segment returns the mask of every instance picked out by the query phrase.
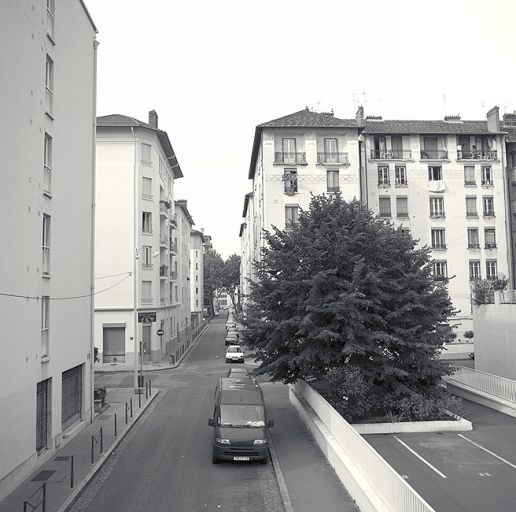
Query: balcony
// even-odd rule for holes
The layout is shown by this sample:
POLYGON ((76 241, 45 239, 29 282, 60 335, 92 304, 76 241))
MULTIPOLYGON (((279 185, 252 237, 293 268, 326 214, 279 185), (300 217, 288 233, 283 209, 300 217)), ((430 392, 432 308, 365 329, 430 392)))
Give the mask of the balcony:
POLYGON ((45 164, 44 167, 43 192, 49 196, 51 192, 51 170, 49 166, 45 164))
POLYGON ((420 158, 423 160, 447 160, 448 158, 448 151, 446 150, 421 150, 420 153, 420 158))
POLYGON ((164 265, 161 265, 160 268, 160 279, 163 278, 168 278, 169 276, 169 271, 168 266, 164 265))
POLYGON ((170 219, 170 223, 173 227, 177 227, 177 214, 173 214, 169 219, 170 219))
POLYGON ((493 210, 483 211, 483 217, 486 218, 490 218, 495 217, 495 214, 493 210))
POLYGON ((43 246, 42 249, 42 274, 45 278, 50 276, 50 248, 47 246, 43 246))
POLYGON ((476 211, 466 211, 466 217, 471 218, 478 218, 478 212, 476 211))
POLYGON ((169 245, 169 240, 167 236, 165 235, 161 235, 160 238, 160 247, 167 248, 169 245))
POLYGON ((399 218, 409 218, 409 212, 407 211, 400 211, 396 213, 396 217, 399 218))
POLYGON ((457 160, 487 160, 492 161, 497 160, 497 150, 491 150, 479 151, 475 150, 471 151, 465 151, 457 150, 457 160))
POLYGON ((480 248, 480 244, 478 243, 468 243, 468 249, 478 249, 480 248))
POLYGON ((177 254, 177 245, 176 243, 171 241, 169 247, 170 252, 174 254, 177 254))
POLYGON ((445 214, 443 210, 442 212, 431 212, 430 214, 430 218, 433 219, 443 219, 445 218, 445 214))
POLYGON ((412 151, 410 150, 390 149, 392 150, 380 150, 373 149, 371 152, 371 159, 380 160, 408 160, 412 158, 412 151))
POLYGON ((378 181, 378 186, 383 187, 390 187, 390 180, 387 180, 383 179, 378 181))
POLYGON ((435 250, 445 250, 447 249, 447 245, 445 244, 434 244, 433 246, 432 244, 432 249, 435 250))
POLYGON ((481 183, 482 186, 487 187, 493 187, 494 185, 494 184, 493 180, 482 180, 481 183))
POLYGON ((348 153, 337 153, 317 152, 317 164, 323 164, 344 165, 349 165, 348 157, 348 153))
POLYGON ((497 248, 497 244, 495 243, 486 243, 485 245, 485 249, 493 249, 497 248))
POLYGON ((390 218, 392 216, 391 212, 381 212, 380 211, 379 216, 385 218, 390 218))
POLYGON ((476 181, 467 180, 469 181, 465 181, 464 184, 465 186, 476 187, 476 181))
POLYGON ((340 187, 338 186, 334 186, 336 187, 328 187, 327 190, 328 193, 336 193, 340 192, 340 187))
POLYGON ((178 279, 178 275, 177 271, 170 271, 170 279, 176 281, 178 279))
POLYGON ((274 163, 275 164, 301 165, 306 165, 306 152, 294 152, 296 153, 288 152, 289 153, 283 152, 275 152, 274 163))

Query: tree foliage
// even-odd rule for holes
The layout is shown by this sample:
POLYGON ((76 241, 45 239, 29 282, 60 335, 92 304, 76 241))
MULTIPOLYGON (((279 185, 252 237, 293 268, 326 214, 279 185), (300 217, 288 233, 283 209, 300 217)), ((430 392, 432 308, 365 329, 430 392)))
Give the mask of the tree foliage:
POLYGON ((473 304, 477 305, 494 303, 494 292, 506 290, 508 286, 508 280, 504 274, 499 274, 495 279, 482 279, 478 278, 473 280, 471 284, 473 304))
POLYGON ((258 372, 270 374, 273 380, 291 382, 311 376, 323 377, 330 372, 340 372, 338 391, 343 396, 356 396, 356 412, 348 411, 356 416, 371 410, 392 410, 403 398, 417 401, 419 396, 437 402, 442 395, 441 376, 449 372, 448 366, 439 361, 438 354, 452 332, 448 329, 436 329, 454 314, 445 283, 436 283, 431 276, 429 248, 416 249, 412 238, 376 217, 359 201, 346 202, 338 195, 332 197, 320 196, 312 197, 309 210, 300 214, 298 225, 290 230, 265 233, 267 244, 257 265, 258 280, 251 288, 251 306, 248 312, 246 338, 261 363, 258 372))
POLYGON ((223 264, 221 276, 221 280, 219 289, 227 293, 230 297, 235 310, 239 310, 239 297, 237 292, 240 282, 240 266, 241 258, 236 254, 231 254, 223 264))
POLYGON ((204 253, 203 258, 204 292, 209 315, 213 316, 214 312, 213 303, 213 298, 216 290, 220 288, 222 281, 222 271, 224 264, 222 258, 218 252, 212 249, 209 249, 204 253))

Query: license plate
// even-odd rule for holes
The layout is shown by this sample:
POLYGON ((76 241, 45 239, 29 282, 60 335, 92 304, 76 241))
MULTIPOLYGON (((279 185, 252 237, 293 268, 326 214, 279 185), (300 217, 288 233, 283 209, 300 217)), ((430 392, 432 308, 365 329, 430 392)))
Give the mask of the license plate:
POLYGON ((234 457, 233 461, 249 461, 249 457, 234 457))

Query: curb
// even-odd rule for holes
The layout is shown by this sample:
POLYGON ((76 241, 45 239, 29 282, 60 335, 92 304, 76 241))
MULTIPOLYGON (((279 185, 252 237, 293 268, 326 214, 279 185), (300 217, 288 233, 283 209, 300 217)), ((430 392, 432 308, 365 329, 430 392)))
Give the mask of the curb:
MULTIPOLYGON (((184 353, 181 358, 177 363, 173 365, 161 366, 157 368, 144 368, 144 372, 155 372, 159 371, 175 369, 179 367, 183 362, 185 358, 189 353, 194 346, 198 343, 211 323, 211 320, 198 335, 191 345, 187 349, 184 353)), ((94 373, 121 373, 134 372, 134 369, 94 369, 94 373)))
POLYGON ((280 465, 274 445, 273 441, 271 436, 269 434, 269 451, 273 467, 278 485, 285 512, 295 512, 291 501, 287 486, 286 485, 280 465))
POLYGON ((162 389, 157 389, 157 391, 141 410, 139 414, 126 430, 117 439, 108 449, 87 474, 74 489, 72 493, 57 510, 56 512, 66 512, 69 508, 78 498, 86 486, 94 477, 108 460, 110 456, 126 436, 137 423, 148 407, 153 403, 155 399, 159 396, 160 400, 164 397, 165 393, 162 389))

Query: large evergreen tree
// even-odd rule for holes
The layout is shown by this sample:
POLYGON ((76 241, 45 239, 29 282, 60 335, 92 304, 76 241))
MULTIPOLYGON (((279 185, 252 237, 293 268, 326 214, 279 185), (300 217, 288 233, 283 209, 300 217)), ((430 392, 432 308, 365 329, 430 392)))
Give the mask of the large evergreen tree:
POLYGON ((257 263, 258 279, 252 286, 251 307, 248 313, 246 340, 261 362, 259 373, 269 373, 274 380, 293 382, 299 378, 328 376, 339 384, 337 391, 353 416, 380 411, 391 411, 404 404, 406 408, 421 407, 421 399, 438 401, 442 397, 441 376, 448 372, 448 367, 439 361, 438 356, 442 346, 450 334, 449 330, 440 328, 454 312, 444 283, 435 282, 431 276, 429 249, 416 249, 412 238, 376 217, 359 200, 347 203, 338 195, 333 197, 317 196, 312 198, 309 210, 300 214, 298 225, 290 230, 266 233, 267 248, 263 250, 261 262, 257 263))

